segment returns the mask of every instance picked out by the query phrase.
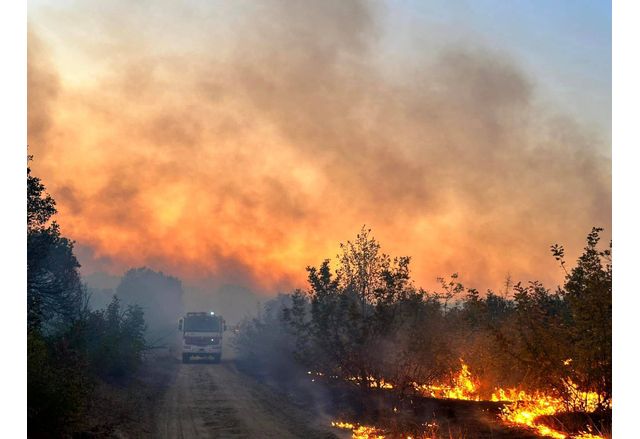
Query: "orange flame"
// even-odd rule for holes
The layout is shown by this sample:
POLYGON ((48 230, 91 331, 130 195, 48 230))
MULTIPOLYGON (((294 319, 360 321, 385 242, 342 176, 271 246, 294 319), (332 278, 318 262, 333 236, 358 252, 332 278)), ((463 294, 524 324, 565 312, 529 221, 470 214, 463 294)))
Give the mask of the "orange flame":
MULTIPOLYGON (((603 399, 595 392, 587 392, 580 389, 568 378, 564 383, 571 400, 566 401, 561 398, 540 392, 529 393, 515 388, 497 388, 491 396, 490 401, 500 401, 510 403, 501 410, 500 418, 505 424, 529 428, 541 436, 556 439, 567 439, 569 435, 551 428, 536 421, 541 416, 552 416, 570 408, 592 413, 603 399)), ((468 365, 461 358, 461 369, 453 379, 451 384, 423 384, 413 383, 414 388, 426 396, 442 398, 477 401, 481 400, 478 390, 479 386, 478 382, 472 375, 468 365)), ((371 426, 365 426, 342 422, 332 422, 333 427, 352 430, 352 439, 363 439, 384 438, 379 428, 371 426)), ((369 377, 365 380, 369 386, 390 389, 394 388, 393 384, 381 379, 376 379, 369 377)), ((603 436, 595 434, 589 430, 570 437, 577 439, 602 439, 603 436)), ((570 364, 571 360, 562 361, 566 365, 570 364)), ((358 380, 354 376, 348 380, 358 380)))
POLYGON ((453 379, 453 385, 431 385, 414 383, 414 387, 424 395, 439 398, 443 398, 469 400, 480 400, 477 390, 478 386, 477 382, 473 379, 470 371, 468 365, 461 359, 461 369, 457 376, 453 379))
POLYGON ((346 422, 335 421, 331 423, 332 427, 343 429, 347 429, 352 431, 352 439, 384 439, 385 437, 378 428, 371 426, 362 425, 358 425, 346 422))

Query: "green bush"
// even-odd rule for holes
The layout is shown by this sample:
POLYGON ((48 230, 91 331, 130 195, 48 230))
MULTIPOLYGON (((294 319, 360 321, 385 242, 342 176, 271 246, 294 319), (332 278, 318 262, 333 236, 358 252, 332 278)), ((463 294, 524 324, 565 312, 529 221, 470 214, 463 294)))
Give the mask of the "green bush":
POLYGON ((117 296, 114 296, 112 301, 105 310, 92 311, 87 318, 85 325, 85 335, 84 339, 90 366, 97 375, 104 378, 122 378, 134 372, 140 364, 142 351, 145 347, 144 335, 145 331, 145 323, 142 309, 136 305, 131 305, 123 309, 117 296))
POLYGON ((105 310, 89 311, 87 296, 78 270, 80 266, 73 252, 73 242, 61 235, 59 226, 50 220, 56 212, 55 201, 45 191, 45 185, 27 169, 27 272, 28 336, 27 340, 28 412, 28 428, 30 437, 60 437, 71 431, 81 416, 92 391, 97 378, 122 378, 134 372, 140 363, 144 343, 145 323, 142 309, 138 306, 128 306, 124 310, 116 296, 105 310))
POLYGON ((82 408, 92 388, 92 382, 87 373, 86 361, 82 353, 72 348, 64 338, 56 341, 46 340, 36 332, 30 331, 27 338, 28 358, 28 432, 30 437, 57 437, 72 430, 74 423, 82 415, 82 408))
POLYGON ((332 270, 328 259, 318 267, 308 267, 309 288, 269 303, 278 313, 265 313, 267 317, 245 324, 237 341, 244 354, 262 363, 273 362, 271 369, 280 370, 286 350, 308 369, 366 388, 386 381, 393 382, 399 397, 406 391, 411 392, 412 383, 440 383, 458 370, 460 357, 464 359, 481 383, 479 390, 487 398, 496 387, 519 387, 525 390, 542 390, 563 397, 570 409, 575 396, 567 383, 571 381, 584 391, 594 391, 600 394, 599 409, 607 409, 611 399, 611 248, 598 250, 600 229, 594 228, 587 238, 587 244, 574 269, 566 270, 562 246, 552 246, 552 252, 566 272, 565 284, 552 292, 537 281, 512 285, 510 278, 500 296, 491 291, 481 296, 477 290, 465 288, 455 274, 448 280, 441 279, 441 291, 429 292, 414 287, 410 277, 409 258, 391 258, 379 251, 380 245, 363 229, 354 242, 343 245, 336 269, 332 270), (276 345, 282 355, 265 355, 276 345))

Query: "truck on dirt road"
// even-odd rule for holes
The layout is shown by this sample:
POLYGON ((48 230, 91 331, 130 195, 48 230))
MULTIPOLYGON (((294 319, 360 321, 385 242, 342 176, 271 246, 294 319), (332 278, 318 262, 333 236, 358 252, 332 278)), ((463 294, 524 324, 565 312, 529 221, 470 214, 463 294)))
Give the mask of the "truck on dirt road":
POLYGON ((216 363, 220 362, 222 353, 222 343, 223 333, 226 329, 226 324, 223 318, 217 315, 213 312, 188 312, 179 322, 178 328, 182 335, 182 359, 183 363, 188 363, 194 358, 209 360, 216 363))

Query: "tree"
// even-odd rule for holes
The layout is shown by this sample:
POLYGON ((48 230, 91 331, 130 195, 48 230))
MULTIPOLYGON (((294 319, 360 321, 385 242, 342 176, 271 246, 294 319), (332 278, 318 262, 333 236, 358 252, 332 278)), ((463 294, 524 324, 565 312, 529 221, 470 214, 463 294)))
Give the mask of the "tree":
POLYGON ((570 330, 573 349, 571 366, 575 383, 581 388, 595 391, 602 395, 601 406, 606 406, 611 397, 612 379, 612 244, 603 250, 598 249, 600 234, 604 229, 594 227, 587 237, 587 243, 574 268, 568 273, 565 267, 564 248, 556 244, 552 248, 552 253, 565 270, 566 278, 561 292, 569 305, 572 320, 570 330))
POLYGON ((525 369, 526 383, 535 388, 541 388, 552 386, 558 389, 562 389, 562 384, 565 377, 564 361, 571 355, 571 341, 567 330, 570 324, 570 318, 568 306, 559 292, 551 292, 538 282, 534 281, 525 286, 518 282, 514 287, 515 317, 515 325, 508 328, 517 337, 513 343, 515 353, 521 364, 525 369))
POLYGON ((97 377, 121 377, 134 371, 141 359, 141 353, 145 346, 143 337, 145 326, 142 309, 136 305, 123 309, 115 297, 106 310, 90 311, 86 294, 78 269, 80 265, 73 252, 73 241, 62 236, 58 224, 51 220, 56 213, 55 202, 39 179, 27 167, 27 269, 28 331, 27 335, 28 369, 28 435, 35 437, 70 437, 92 394, 97 377))
POLYGON ((68 336, 83 314, 85 293, 78 270, 80 265, 73 253, 73 242, 61 235, 58 224, 50 219, 56 214, 55 202, 39 178, 32 175, 29 166, 27 172, 27 299, 28 403, 29 434, 33 436, 59 434, 68 431, 72 422, 80 413, 82 404, 87 395, 90 385, 86 372, 86 364, 83 351, 71 343, 68 336))
POLYGON ((349 290, 359 296, 363 315, 365 315, 366 305, 374 301, 376 291, 381 289, 385 281, 383 273, 389 271, 390 259, 388 255, 380 253, 380 245, 374 238, 369 236, 371 231, 363 226, 353 242, 349 241, 345 244, 339 244, 343 253, 337 257, 340 265, 337 271, 337 277, 340 287, 345 291, 349 290))
POLYGON ((126 305, 139 305, 144 312, 149 331, 148 338, 153 339, 162 337, 169 333, 174 333, 178 320, 184 313, 182 282, 179 279, 144 267, 132 269, 126 272, 116 290, 116 294, 126 305))
POLYGON ((141 354, 146 345, 144 338, 145 329, 145 322, 142 309, 136 305, 128 305, 124 310, 118 297, 114 296, 110 304, 103 310, 92 311, 85 323, 84 334, 89 361, 96 374, 103 377, 113 377, 117 378, 125 376, 136 370, 141 361, 141 354))
POLYGON ((360 387, 365 398, 369 388, 381 386, 391 379, 396 383, 395 390, 401 393, 414 388, 412 382, 429 382, 442 374, 450 365, 452 356, 444 335, 444 314, 437 298, 415 288, 411 280, 408 257, 392 258, 380 251, 380 245, 370 234, 370 230, 362 228, 356 239, 340 246, 342 252, 337 256, 338 268, 332 273, 329 260, 324 260, 319 267, 307 267, 309 288, 306 292, 296 292, 292 297, 292 306, 284 310, 283 316, 297 336, 298 357, 309 367, 330 376, 339 376, 360 387))
MULTIPOLYGON (((28 231, 33 232, 45 228, 50 219, 57 211, 55 206, 55 202, 49 194, 45 192, 46 188, 39 178, 32 175, 30 167, 27 167, 27 221, 28 231)), ((28 161, 32 160, 33 156, 28 156, 28 161)))
POLYGON ((71 324, 79 315, 82 310, 84 291, 78 270, 80 265, 73 252, 73 241, 62 236, 58 225, 55 221, 49 222, 56 211, 55 202, 46 190, 40 179, 30 174, 31 170, 28 166, 27 171, 27 289, 28 311, 28 328, 50 331, 54 328, 62 328, 71 324))
POLYGON ((441 277, 437 278, 443 291, 435 295, 437 299, 443 302, 443 312, 446 314, 448 311, 449 302, 463 292, 464 288, 463 284, 458 281, 459 276, 458 273, 453 273, 450 277, 449 281, 441 277))

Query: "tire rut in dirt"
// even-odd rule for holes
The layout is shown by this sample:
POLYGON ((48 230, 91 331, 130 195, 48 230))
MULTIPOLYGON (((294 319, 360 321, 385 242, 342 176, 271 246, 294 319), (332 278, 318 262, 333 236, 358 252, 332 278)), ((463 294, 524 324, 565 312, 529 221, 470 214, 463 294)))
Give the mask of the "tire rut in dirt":
POLYGON ((205 364, 193 364, 191 390, 193 404, 191 410, 192 416, 200 422, 197 429, 201 437, 224 438, 246 438, 250 437, 248 429, 240 414, 221 390, 218 383, 214 381, 209 373, 212 366, 205 364))

